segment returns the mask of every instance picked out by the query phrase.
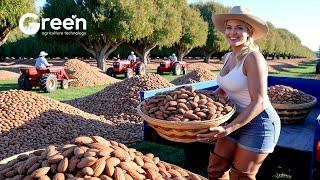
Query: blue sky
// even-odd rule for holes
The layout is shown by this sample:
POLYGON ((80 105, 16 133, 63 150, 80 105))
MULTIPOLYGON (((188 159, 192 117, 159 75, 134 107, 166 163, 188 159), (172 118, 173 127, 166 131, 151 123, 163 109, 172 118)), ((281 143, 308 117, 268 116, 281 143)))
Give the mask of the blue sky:
MULTIPOLYGON (((315 51, 315 50, 319 50, 320 42, 320 0, 214 0, 226 6, 231 7, 237 5, 242 5, 248 8, 255 14, 265 20, 270 22, 278 28, 285 28, 299 37, 304 45, 315 51)), ((37 0, 36 7, 43 6, 46 0, 37 0)), ((188 0, 189 3, 197 2, 202 0, 188 0)))

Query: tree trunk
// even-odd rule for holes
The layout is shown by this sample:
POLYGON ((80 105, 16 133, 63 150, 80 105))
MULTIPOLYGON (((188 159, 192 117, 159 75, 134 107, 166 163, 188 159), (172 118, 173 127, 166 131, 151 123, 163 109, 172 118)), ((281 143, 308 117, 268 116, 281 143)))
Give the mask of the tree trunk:
POLYGON ((148 65, 146 64, 150 63, 150 52, 155 46, 152 47, 147 49, 144 49, 142 55, 143 55, 141 60, 144 64, 148 65))
POLYGON ((150 58, 150 52, 154 47, 155 49, 156 45, 150 45, 152 44, 145 45, 141 44, 143 45, 130 44, 126 44, 126 46, 127 46, 136 52, 136 54, 140 57, 140 61, 147 65, 150 61, 149 56, 150 58))
POLYGON ((0 46, 2 46, 6 41, 8 37, 10 32, 8 28, 6 27, 0 31, 0 46))
POLYGON ((181 49, 177 47, 174 48, 176 49, 178 53, 177 52, 178 58, 177 56, 178 60, 178 61, 182 61, 183 59, 192 49, 187 49, 187 50, 185 49, 181 49))
POLYGON ((96 52, 96 56, 97 66, 99 68, 104 72, 106 71, 105 60, 105 54, 100 52, 96 52))
POLYGON ((209 63, 210 62, 210 58, 213 54, 215 52, 211 51, 213 52, 204 52, 205 57, 204 60, 205 63, 209 63))

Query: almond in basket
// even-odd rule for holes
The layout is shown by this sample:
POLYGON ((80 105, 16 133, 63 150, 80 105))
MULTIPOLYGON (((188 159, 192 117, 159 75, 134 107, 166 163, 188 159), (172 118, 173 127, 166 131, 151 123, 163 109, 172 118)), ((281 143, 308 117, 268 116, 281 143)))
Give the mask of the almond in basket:
POLYGON ((312 101, 312 97, 307 94, 303 93, 303 92, 293 88, 289 86, 279 85, 274 85, 276 86, 272 86, 268 87, 268 95, 272 103, 281 104, 300 104, 307 103, 311 101, 312 101))
POLYGON ((191 86, 184 86, 167 92, 159 93, 143 102, 142 101, 141 108, 142 112, 147 115, 154 118, 171 121, 181 121, 185 122, 192 121, 200 121, 209 120, 221 117, 227 114, 232 111, 234 106, 231 103, 212 95, 208 95, 203 91, 197 91, 191 86))

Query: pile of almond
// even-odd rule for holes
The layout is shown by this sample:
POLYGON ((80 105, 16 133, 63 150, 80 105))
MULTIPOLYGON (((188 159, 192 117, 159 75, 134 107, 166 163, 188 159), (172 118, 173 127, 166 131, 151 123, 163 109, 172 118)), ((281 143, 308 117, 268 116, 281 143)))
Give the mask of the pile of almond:
POLYGON ((19 90, 12 90, 0 92, 0 160, 12 155, 36 149, 43 148, 51 144, 63 144, 80 135, 85 135, 90 136, 95 135, 99 135, 109 139, 124 143, 130 143, 140 141, 142 137, 142 133, 141 126, 129 123, 115 124, 105 118, 84 112, 74 107, 35 93, 19 90))
POLYGON ((311 101, 312 101, 312 97, 307 94, 303 93, 303 92, 293 88, 289 86, 279 85, 274 85, 276 86, 272 86, 268 87, 268 95, 272 103, 281 104, 300 104, 307 103, 311 101))
POLYGON ((19 76, 19 73, 17 73, 9 71, 4 70, 0 70, 0 80, 17 80, 19 76))
POLYGON ((141 111, 151 117, 163 120, 174 121, 181 121, 185 122, 192 121, 200 121, 209 120, 221 117, 227 114, 232 111, 234 106, 229 102, 227 102, 217 97, 205 95, 203 92, 196 91, 193 86, 187 86, 183 87, 180 87, 172 91, 157 94, 151 98, 141 103, 141 111))
POLYGON ((209 70, 205 68, 200 68, 198 67, 187 74, 183 76, 179 77, 172 81, 170 82, 176 85, 178 85, 194 83, 211 80, 215 79, 215 74, 209 70))
POLYGON ((92 86, 103 85, 112 84, 116 82, 121 81, 107 75, 99 69, 96 67, 94 67, 87 63, 83 61, 76 59, 69 59, 71 60, 67 60, 64 64, 65 67, 71 69, 75 71, 71 76, 75 79, 68 84, 72 87, 81 87, 92 86))
POLYGON ((151 74, 150 73, 143 75, 135 76, 131 78, 127 78, 122 81, 106 87, 106 88, 92 95, 77 99, 67 102, 67 103, 84 111, 97 115, 103 115, 107 119, 118 124, 119 123, 140 123, 141 125, 142 120, 138 114, 136 108, 140 102, 140 92, 149 90, 162 88, 171 86, 169 82, 158 74, 151 74))
POLYGON ((81 136, 71 140, 72 144, 68 144, 58 147, 51 145, 45 149, 36 151, 28 155, 24 154, 19 156, 15 159, 10 161, 5 164, 0 165, 0 179, 37 179, 46 180, 52 179, 56 180, 69 179, 76 179, 109 180, 113 179, 118 180, 149 179, 189 179, 194 180, 201 178, 196 175, 188 172, 183 169, 161 161, 159 158, 150 153, 146 154, 145 155, 133 148, 129 148, 123 144, 115 141, 110 141, 98 136, 94 136, 90 137, 86 136, 81 136))

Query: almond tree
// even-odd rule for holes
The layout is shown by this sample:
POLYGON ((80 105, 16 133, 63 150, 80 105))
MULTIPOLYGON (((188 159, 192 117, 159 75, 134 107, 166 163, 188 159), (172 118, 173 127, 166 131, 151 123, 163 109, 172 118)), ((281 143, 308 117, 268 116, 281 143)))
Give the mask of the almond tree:
POLYGON ((10 31, 16 27, 18 26, 18 24, 20 17, 24 14, 28 12, 33 12, 34 10, 34 0, 0 0, 0 47, 7 39, 10 31))
POLYGON ((193 48, 205 45, 207 39, 208 31, 208 23, 203 20, 199 12, 195 9, 189 6, 185 6, 182 11, 182 36, 179 42, 176 43, 174 47, 177 51, 178 56, 178 60, 181 61, 185 55, 187 55, 193 48))
POLYGON ((145 37, 151 34, 153 28, 149 19, 154 16, 155 10, 154 1, 150 0, 125 0, 127 1, 111 0, 106 1, 104 0, 99 1, 93 0, 48 0, 43 10, 44 12, 43 17, 57 17, 61 19, 77 15, 77 17, 85 18, 87 22, 86 36, 79 36, 55 37, 58 39, 64 38, 73 40, 77 42, 96 58, 98 67, 104 71, 105 69, 105 59, 121 44, 127 41, 134 41, 145 37))
POLYGON ((152 24, 151 28, 152 32, 151 34, 135 41, 128 42, 126 45, 135 51, 137 55, 142 59, 140 60, 146 64, 148 63, 148 58, 150 55, 150 51, 157 46, 161 47, 165 46, 170 47, 175 43, 179 41, 181 37, 182 28, 181 19, 181 7, 187 6, 186 1, 184 0, 174 0, 176 1, 168 0, 158 0, 154 1, 156 8, 152 18, 149 18, 149 23, 152 24))
POLYGON ((210 58, 214 54, 220 58, 222 57, 225 52, 229 49, 229 45, 223 33, 217 31, 212 22, 211 18, 213 13, 228 13, 229 9, 220 4, 213 2, 208 2, 204 4, 199 4, 195 5, 200 11, 203 18, 208 24, 208 34, 206 44, 201 48, 200 49, 203 53, 205 57, 204 61, 207 63, 209 62, 210 58))

